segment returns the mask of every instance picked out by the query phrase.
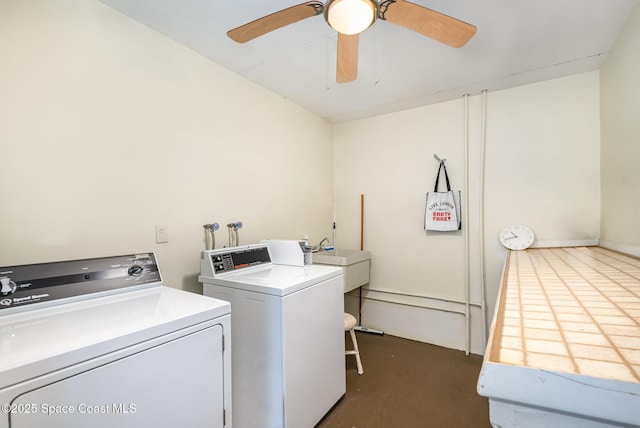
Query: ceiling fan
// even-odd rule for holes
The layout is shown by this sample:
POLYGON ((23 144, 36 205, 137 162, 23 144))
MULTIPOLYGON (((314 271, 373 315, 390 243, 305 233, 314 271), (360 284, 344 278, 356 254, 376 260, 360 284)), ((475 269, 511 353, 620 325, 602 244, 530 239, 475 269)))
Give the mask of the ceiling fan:
POLYGON ((243 43, 285 26, 317 15, 322 14, 329 25, 336 30, 338 34, 336 79, 339 84, 355 80, 357 75, 359 34, 373 24, 376 19, 385 20, 436 40, 452 47, 459 48, 465 45, 478 30, 475 26, 419 5, 403 0, 328 0, 324 3, 317 1, 308 1, 273 13, 228 31, 227 35, 236 42, 243 43))

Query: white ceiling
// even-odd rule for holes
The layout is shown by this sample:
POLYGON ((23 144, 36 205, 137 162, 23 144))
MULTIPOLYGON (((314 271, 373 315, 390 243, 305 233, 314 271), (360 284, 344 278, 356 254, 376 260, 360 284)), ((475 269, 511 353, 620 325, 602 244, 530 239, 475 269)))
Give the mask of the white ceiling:
POLYGON ((497 90, 599 68, 638 0, 412 0, 417 4, 427 7, 475 25, 479 29, 471 41, 461 49, 455 49, 385 21, 378 21, 360 36, 359 75, 355 82, 340 84, 335 83, 336 34, 319 15, 282 28, 244 44, 235 43, 225 35, 228 30, 273 12, 303 2, 299 0, 100 0, 104 3, 236 73, 334 123, 382 114, 454 99, 466 93, 475 94, 484 89, 497 90))

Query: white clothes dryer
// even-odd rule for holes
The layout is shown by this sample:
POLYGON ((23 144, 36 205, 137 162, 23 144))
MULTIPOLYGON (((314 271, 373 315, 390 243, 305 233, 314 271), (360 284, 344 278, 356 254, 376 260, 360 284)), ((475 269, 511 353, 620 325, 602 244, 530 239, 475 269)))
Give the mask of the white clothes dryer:
POLYGON ((173 427, 231 427, 231 357, 228 342, 230 327, 230 304, 226 302, 163 286, 155 255, 143 254, 0 268, 0 416, 0 428, 173 427))
POLYGON ((233 357, 233 420, 236 428, 310 428, 317 424, 322 418, 346 392, 343 316, 344 312, 343 277, 341 268, 326 266, 289 266, 272 264, 266 243, 247 246, 205 251, 203 255, 200 279, 205 295, 231 302, 233 357))

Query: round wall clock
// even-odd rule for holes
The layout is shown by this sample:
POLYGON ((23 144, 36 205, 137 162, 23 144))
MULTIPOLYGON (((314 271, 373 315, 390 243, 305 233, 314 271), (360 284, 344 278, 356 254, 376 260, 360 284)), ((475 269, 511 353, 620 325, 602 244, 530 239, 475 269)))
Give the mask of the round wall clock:
POLYGON ((500 235, 500 242, 507 248, 513 250, 523 250, 529 248, 535 240, 535 236, 532 230, 528 226, 520 224, 511 224, 504 228, 500 235))

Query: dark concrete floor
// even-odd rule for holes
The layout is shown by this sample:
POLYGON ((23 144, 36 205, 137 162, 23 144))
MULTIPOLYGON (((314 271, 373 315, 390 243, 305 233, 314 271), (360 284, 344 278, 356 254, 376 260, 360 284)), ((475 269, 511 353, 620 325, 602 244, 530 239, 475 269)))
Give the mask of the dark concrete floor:
MULTIPOLYGON (((320 428, 475 428, 490 428, 488 400, 476 394, 476 385, 483 358, 477 355, 467 355, 463 352, 391 336, 358 332, 357 337, 364 370, 364 375, 357 375, 355 357, 346 356, 347 393, 316 427, 320 428)), ((346 335, 346 348, 351 348, 351 338, 346 335)))

